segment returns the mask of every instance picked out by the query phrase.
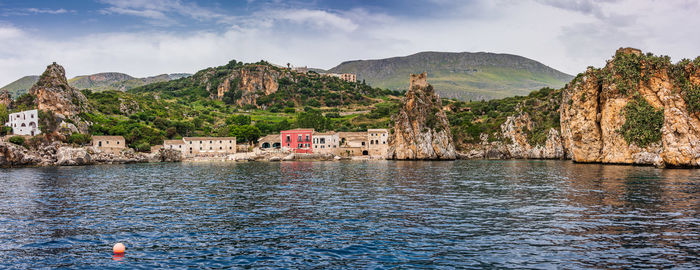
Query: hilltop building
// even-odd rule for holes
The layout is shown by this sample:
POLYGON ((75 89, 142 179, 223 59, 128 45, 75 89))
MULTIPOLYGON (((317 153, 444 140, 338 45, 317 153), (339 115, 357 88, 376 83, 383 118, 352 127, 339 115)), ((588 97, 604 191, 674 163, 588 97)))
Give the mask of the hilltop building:
POLYGON ((350 73, 344 73, 340 74, 332 73, 325 73, 324 76, 336 77, 348 82, 356 82, 357 80, 356 74, 350 73))
POLYGON ((30 110, 9 114, 9 121, 5 125, 12 128, 13 134, 18 135, 27 135, 34 136, 40 134, 41 132, 38 127, 38 110, 30 110))
POLYGON ((92 136, 92 146, 104 152, 114 154, 119 154, 122 150, 127 148, 125 138, 121 136, 92 136))
POLYGON ((280 140, 282 144, 282 150, 292 151, 295 153, 312 153, 313 151, 312 139, 314 131, 313 129, 295 129, 289 130, 281 131, 280 136, 280 140))

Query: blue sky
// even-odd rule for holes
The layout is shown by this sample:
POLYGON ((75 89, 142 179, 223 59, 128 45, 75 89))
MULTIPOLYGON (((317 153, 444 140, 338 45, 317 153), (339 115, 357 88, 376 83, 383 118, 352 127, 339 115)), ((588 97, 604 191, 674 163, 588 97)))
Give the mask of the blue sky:
POLYGON ((69 76, 111 71, 122 72, 135 76, 150 76, 164 73, 185 72, 192 73, 200 69, 224 64, 233 59, 251 62, 264 59, 274 63, 329 68, 348 60, 382 58, 407 55, 422 51, 482 51, 516 54, 531 58, 570 74, 581 72, 588 66, 602 66, 618 47, 629 46, 670 56, 675 60, 700 56, 700 30, 693 26, 700 25, 700 3, 690 0, 657 1, 633 0, 467 0, 309 1, 254 0, 231 1, 159 0, 14 1, 0 0, 0 85, 4 85, 24 75, 40 74, 53 60, 65 66, 69 76))

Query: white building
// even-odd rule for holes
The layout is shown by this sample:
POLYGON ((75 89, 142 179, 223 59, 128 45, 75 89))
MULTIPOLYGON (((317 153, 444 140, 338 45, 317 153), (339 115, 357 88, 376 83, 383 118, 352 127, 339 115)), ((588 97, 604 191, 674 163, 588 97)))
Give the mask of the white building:
POLYGON ((313 137, 313 153, 335 153, 338 151, 340 139, 337 133, 333 132, 324 133, 314 132, 313 137))
POLYGON ((29 135, 33 136, 37 135, 41 133, 38 126, 38 110, 30 110, 9 114, 9 121, 4 125, 11 127, 14 135, 29 135))

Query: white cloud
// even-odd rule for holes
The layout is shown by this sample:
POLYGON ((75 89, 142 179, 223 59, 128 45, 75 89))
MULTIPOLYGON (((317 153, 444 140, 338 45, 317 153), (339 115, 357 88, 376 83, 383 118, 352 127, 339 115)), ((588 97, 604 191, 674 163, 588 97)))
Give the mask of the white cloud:
POLYGON ((683 57, 690 58, 700 54, 700 38, 692 26, 700 25, 699 8, 695 2, 664 2, 628 0, 597 2, 590 8, 584 4, 563 7, 540 1, 475 1, 464 7, 451 7, 450 16, 394 16, 363 9, 339 10, 322 10, 306 8, 283 9, 279 7, 264 9, 242 17, 230 16, 181 1, 169 0, 115 2, 103 11, 137 16, 152 20, 177 23, 177 16, 231 26, 224 29, 178 32, 156 30, 135 32, 102 33, 63 39, 42 38, 29 30, 6 25, 0 27, 0 66, 7 67, 0 75, 0 86, 25 75, 40 74, 48 63, 55 61, 65 66, 69 76, 109 71, 123 72, 137 77, 176 72, 194 72, 203 68, 225 64, 231 59, 253 62, 264 59, 274 63, 329 68, 347 60, 384 58, 411 54, 421 51, 487 51, 522 55, 571 74, 581 72, 589 65, 602 66, 618 47, 630 46, 660 54, 668 54, 676 61, 683 57))
POLYGON ((32 8, 24 8, 22 9, 5 9, 1 12, 3 16, 23 16, 41 14, 46 14, 55 15, 72 13, 74 14, 78 12, 74 10, 69 10, 61 8, 57 9, 32 8))

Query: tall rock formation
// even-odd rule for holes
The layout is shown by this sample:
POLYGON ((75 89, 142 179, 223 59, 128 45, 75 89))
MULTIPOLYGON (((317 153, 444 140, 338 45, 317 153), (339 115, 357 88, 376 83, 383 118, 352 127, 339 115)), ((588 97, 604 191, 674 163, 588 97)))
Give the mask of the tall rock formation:
POLYGON ((694 61, 685 60, 671 65, 669 58, 643 54, 640 50, 629 48, 620 48, 603 69, 590 68, 567 85, 562 93, 561 116, 562 140, 568 156, 576 162, 589 162, 635 164, 653 164, 659 166, 700 166, 700 57, 694 61))
POLYGON ((44 73, 40 76, 39 80, 28 92, 35 97, 35 102, 40 110, 50 111, 60 118, 65 118, 73 120, 78 120, 77 116, 79 113, 89 111, 89 104, 87 98, 79 91, 69 85, 65 76, 65 71, 63 67, 55 63, 48 66, 44 73))
POLYGON ((410 87, 402 101, 402 106, 397 114, 391 117, 394 124, 393 132, 390 136, 389 143, 388 158, 402 160, 451 160, 457 158, 449 123, 445 114, 442 110, 442 102, 432 87, 427 81, 426 73, 410 75, 410 87))
MULTIPOLYGON (((268 95, 275 93, 279 88, 278 79, 289 75, 286 70, 276 69, 269 65, 255 65, 234 70, 223 79, 220 84, 216 85, 207 84, 207 91, 214 93, 211 89, 215 86, 216 92, 215 98, 222 99, 227 92, 232 91, 237 91, 235 94, 240 96, 235 103, 240 106, 247 105, 256 105, 257 98, 261 96, 268 95)), ((216 74, 213 70, 211 75, 203 77, 207 80, 216 74)))

